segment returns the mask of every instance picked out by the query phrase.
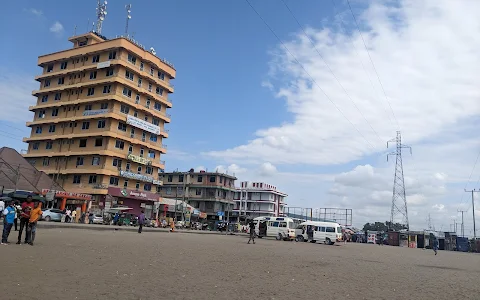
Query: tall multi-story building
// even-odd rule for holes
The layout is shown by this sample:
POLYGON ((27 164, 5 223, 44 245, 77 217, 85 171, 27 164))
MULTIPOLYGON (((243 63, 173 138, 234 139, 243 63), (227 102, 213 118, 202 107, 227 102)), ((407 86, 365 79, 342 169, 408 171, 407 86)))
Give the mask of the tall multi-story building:
POLYGON ((184 200, 199 211, 207 214, 207 220, 219 220, 219 215, 226 217, 232 212, 236 177, 225 173, 209 172, 202 171, 198 172, 191 171, 189 172, 180 172, 164 173, 162 178, 163 184, 160 193, 162 197, 184 200))
POLYGON ((252 218, 260 216, 264 216, 277 217, 285 215, 285 205, 286 207, 285 199, 288 195, 277 190, 277 187, 267 183, 261 182, 252 182, 244 181, 246 182, 241 182, 234 195, 234 201, 235 203, 233 211, 235 215, 239 217, 239 219, 243 216, 248 216, 252 218))
MULTIPOLYGON (((124 194, 143 192, 157 191, 162 183, 158 175, 164 168, 165 163, 161 156, 166 153, 166 146, 161 142, 169 136, 164 124, 170 122, 170 116, 166 111, 173 106, 167 95, 174 91, 171 81, 175 76, 176 71, 172 65, 156 56, 154 51, 148 51, 132 39, 124 37, 109 39, 95 33, 90 32, 68 38, 73 48, 40 56, 37 62, 44 72, 35 78, 40 84, 40 89, 32 92, 37 99, 37 103, 29 108, 34 114, 33 121, 26 123, 31 129, 31 136, 23 140, 29 144, 28 151, 24 156, 37 168, 53 177, 66 191, 92 195, 95 203, 102 205, 109 188, 120 188, 124 194)), ((61 208, 70 203, 63 201, 61 208)))

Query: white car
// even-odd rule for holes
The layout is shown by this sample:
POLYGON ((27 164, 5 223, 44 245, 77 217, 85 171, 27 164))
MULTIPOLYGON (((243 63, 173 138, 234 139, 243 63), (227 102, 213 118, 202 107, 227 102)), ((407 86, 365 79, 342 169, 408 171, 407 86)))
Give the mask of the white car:
POLYGON ((93 219, 93 224, 103 224, 103 216, 100 214, 94 214, 93 219))

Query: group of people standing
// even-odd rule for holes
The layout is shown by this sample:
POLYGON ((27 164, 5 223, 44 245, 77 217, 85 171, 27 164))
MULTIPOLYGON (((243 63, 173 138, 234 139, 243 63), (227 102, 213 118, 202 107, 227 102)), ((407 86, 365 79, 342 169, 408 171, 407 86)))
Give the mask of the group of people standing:
POLYGON ((9 245, 8 238, 12 229, 15 225, 15 232, 17 229, 17 222, 19 216, 20 218, 20 224, 17 244, 21 244, 21 242, 24 228, 26 232, 24 242, 25 244, 29 244, 33 246, 36 234, 36 225, 42 214, 41 206, 40 202, 33 202, 31 196, 27 196, 26 202, 22 203, 22 205, 16 205, 14 201, 10 200, 2 212, 4 219, 1 245, 9 245))

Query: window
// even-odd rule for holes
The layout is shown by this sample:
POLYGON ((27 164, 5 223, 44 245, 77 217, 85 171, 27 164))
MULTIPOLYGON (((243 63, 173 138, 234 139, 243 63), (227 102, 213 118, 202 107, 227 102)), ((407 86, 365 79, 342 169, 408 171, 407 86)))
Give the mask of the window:
POLYGON ((112 76, 113 74, 113 68, 110 68, 106 70, 106 77, 112 76))
POLYGON ((93 86, 92 88, 88 88, 87 95, 87 96, 91 96, 94 95, 95 90, 94 90, 93 86))
POLYGON ((53 100, 61 100, 61 95, 63 94, 59 93, 56 93, 55 95, 55 99, 53 100))
POLYGON ((49 132, 51 133, 55 132, 56 126, 57 125, 52 124, 54 125, 50 125, 49 128, 49 132))
POLYGON ((130 155, 133 151, 133 146, 131 145, 129 145, 128 151, 130 155))
POLYGON ((67 68, 67 66, 68 62, 66 61, 65 61, 61 63, 60 69, 63 70, 67 68))
MULTIPOLYGON (((107 109, 108 107, 108 103, 101 103, 100 108, 103 109, 107 109)), ((109 91, 110 93, 110 90, 109 91)))
POLYGON ((96 166, 100 165, 100 157, 96 156, 95 155, 92 159, 92 165, 98 165, 96 166))
POLYGON ((158 71, 158 78, 162 80, 164 80, 165 74, 162 72, 158 71))
POLYGON ((106 124, 106 121, 104 120, 99 120, 98 123, 97 127, 100 128, 105 128, 106 124))
POLYGON ((152 123, 157 126, 159 125, 159 119, 155 118, 152 118, 152 123))
POLYGON ((145 130, 142 134, 142 141, 144 141, 145 143, 146 139, 146 135, 145 130))
POLYGON ((124 87, 123 91, 123 95, 128 97, 131 98, 132 92, 131 90, 125 87, 124 87))
POLYGON ((140 186, 140 183, 138 182, 136 182, 135 188, 138 190, 140 186))
POLYGON ((172 191, 171 187, 167 187, 165 192, 166 192, 167 195, 169 195, 173 192, 172 191))
POLYGON ((172 182, 173 180, 173 175, 168 175, 167 182, 172 182))
POLYGON ((47 66, 47 72, 52 72, 53 70, 53 64, 51 64, 47 66))
POLYGON ((184 175, 182 174, 183 175, 179 175, 179 177, 178 181, 180 182, 184 182, 184 175))
POLYGON ((42 126, 37 126, 35 132, 37 134, 41 134, 42 132, 42 126))
POLYGON ((148 87, 148 91, 151 92, 152 92, 152 83, 149 83, 148 87))
POLYGON ((133 138, 134 138, 135 134, 135 131, 133 127, 132 126, 130 133, 130 137, 133 138))
POLYGON ((129 106, 123 105, 121 105, 121 112, 125 114, 128 114, 129 112, 129 106))
POLYGON ((46 112, 45 110, 40 110, 38 113, 38 117, 41 118, 45 118, 46 112))
POLYGON ((124 142, 122 141, 116 140, 115 144, 115 148, 118 148, 123 150, 124 148, 124 142))
POLYGON ((127 124, 119 122, 118 126, 118 130, 120 130, 126 132, 127 128, 127 124))
POLYGON ((50 159, 48 158, 43 158, 43 166, 49 166, 50 159))
POLYGON ((220 176, 219 179, 219 183, 223 183, 223 177, 220 176))
POLYGON ((89 121, 86 121, 82 123, 82 130, 88 130, 89 128, 89 121))
POLYGON ((152 185, 150 183, 146 183, 145 185, 144 183, 144 190, 147 191, 151 191, 151 189, 152 185))
POLYGON ((73 184, 80 184, 81 180, 81 175, 74 175, 73 178, 73 184))
POLYGON ((146 102, 146 108, 150 108, 150 101, 149 98, 146 102))
POLYGON ((202 193, 201 189, 196 189, 196 195, 201 195, 202 193))
POLYGON ((144 148, 141 148, 140 151, 140 157, 143 157, 144 155, 144 148))
POLYGON ((59 85, 63 85, 64 83, 64 77, 60 77, 59 79, 58 77, 58 83, 59 85))
POLYGON ((118 181, 119 181, 117 177, 110 177, 110 185, 118 186, 118 181))
POLYGON ((97 71, 94 71, 90 72, 90 79, 93 80, 91 79, 96 79, 97 75, 97 71))
POLYGON ((79 143, 79 147, 86 147, 87 143, 87 139, 80 139, 79 143))
POLYGON ((83 157, 77 157, 76 163, 76 167, 77 166, 83 165, 84 159, 83 157))
POLYGON ((197 182, 203 182, 203 176, 202 175, 198 175, 197 180, 197 182))
POLYGON ((140 64, 140 70, 143 71, 144 69, 144 65, 142 61, 140 64))
POLYGON ((126 171, 130 171, 130 163, 126 163, 126 171))
POLYGON ((92 58, 92 63, 98 63, 99 61, 99 55, 94 55, 92 58))
POLYGON ((121 168, 122 162, 122 160, 118 159, 113 159, 112 164, 115 168, 116 167, 121 168))
POLYGON ((138 112, 136 111, 134 111, 134 117, 138 117, 138 112))
POLYGON ((136 94, 135 104, 139 104, 140 100, 140 95, 136 94))
POLYGON ((95 141, 95 147, 97 147, 102 146, 103 142, 103 138, 96 138, 95 141))
POLYGON ((154 109, 160 111, 161 111, 161 104, 159 102, 155 102, 154 105, 154 109))
POLYGON ((89 184, 95 184, 97 181, 97 175, 90 175, 89 178, 89 184))
POLYGON ((150 141, 155 142, 157 142, 157 137, 158 139, 157 135, 156 135, 152 133, 150 135, 150 141))
POLYGON ((159 87, 156 87, 156 94, 160 95, 161 97, 163 94, 163 89, 159 87))
POLYGON ((50 80, 48 79, 47 78, 44 82, 44 87, 49 87, 50 85, 50 80))
POLYGON ((148 157, 151 158, 155 158, 155 152, 152 150, 148 150, 148 157))
POLYGON ((138 166, 137 168, 137 172, 139 175, 142 171, 142 166, 138 166))
POLYGON ((42 98, 41 102, 43 103, 48 101, 48 95, 43 95, 42 98))
POLYGON ((136 57, 131 54, 128 54, 128 61, 134 65, 136 64, 136 57))
POLYGON ((142 79, 140 77, 138 80, 138 87, 141 87, 142 83, 142 79))
POLYGON ((116 59, 116 51, 110 51, 109 54, 109 59, 116 59))
POLYGON ((148 116, 145 116, 144 119, 146 121, 148 121, 148 116))
POLYGON ((34 142, 32 146, 33 150, 38 150, 39 149, 39 145, 40 143, 39 142, 35 142, 35 144, 34 142))
POLYGON ((123 187, 124 185, 124 188, 126 188, 128 187, 128 180, 125 180, 124 183, 123 187))
POLYGON ((150 75, 154 76, 153 75, 154 73, 154 69, 152 66, 150 69, 150 75))
POLYGON ((335 228, 333 227, 326 227, 326 230, 324 231, 334 233, 335 232, 335 228))
POLYGON ((209 181, 211 183, 217 182, 216 181, 216 177, 214 176, 210 176, 209 181))
POLYGON ((46 149, 48 150, 53 148, 53 142, 51 141, 47 141, 46 144, 46 149))
POLYGON ((84 110, 87 111, 92 110, 92 105, 85 105, 85 106, 84 110))
POLYGON ((52 114, 50 115, 54 116, 58 116, 58 108, 54 108, 53 110, 52 108, 52 114))
POLYGON ((125 74, 125 78, 130 80, 133 81, 134 79, 134 74, 128 70, 126 70, 125 74))

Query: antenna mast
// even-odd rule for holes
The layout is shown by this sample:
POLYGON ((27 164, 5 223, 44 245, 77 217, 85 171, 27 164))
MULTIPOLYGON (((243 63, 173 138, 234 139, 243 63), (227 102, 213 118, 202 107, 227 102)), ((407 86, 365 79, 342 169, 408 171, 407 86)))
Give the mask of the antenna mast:
POLYGON ((404 178, 402 156, 402 149, 406 148, 410 149, 410 153, 412 153, 411 147, 406 145, 402 144, 401 137, 401 132, 397 130, 397 135, 395 139, 389 140, 387 143, 387 149, 390 143, 396 143, 396 151, 391 153, 387 154, 387 162, 388 160, 388 156, 395 155, 396 159, 395 174, 394 178, 393 193, 391 211, 391 219, 390 217, 391 226, 393 226, 394 222, 397 218, 395 217, 400 216, 401 220, 400 223, 405 226, 408 231, 409 229, 409 224, 407 206, 405 187, 404 178))
POLYGON ((96 7, 97 15, 96 28, 95 32, 98 34, 101 34, 102 28, 102 24, 107 14, 107 1, 105 0, 102 5, 100 0, 97 0, 97 9, 96 7))
POLYGON ((129 4, 125 5, 125 6, 127 13, 126 22, 125 31, 125 35, 128 36, 128 31, 129 21, 131 18, 131 4, 129 4))

